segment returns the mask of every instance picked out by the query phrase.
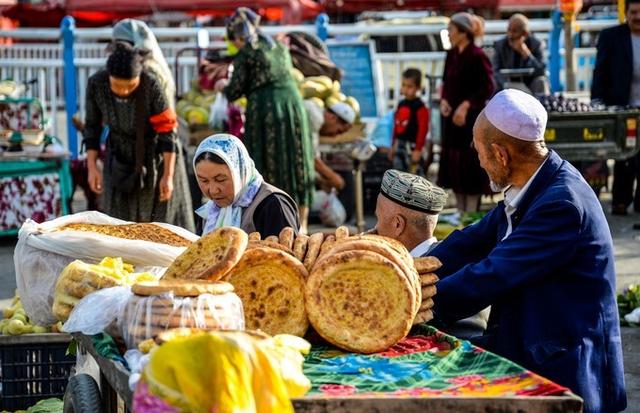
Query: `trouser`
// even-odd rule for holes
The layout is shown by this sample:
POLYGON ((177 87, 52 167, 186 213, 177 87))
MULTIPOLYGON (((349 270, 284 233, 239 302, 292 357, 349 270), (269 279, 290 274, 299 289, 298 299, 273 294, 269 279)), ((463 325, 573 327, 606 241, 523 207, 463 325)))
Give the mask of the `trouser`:
POLYGON ((616 160, 614 170, 612 193, 612 203, 613 207, 620 206, 628 207, 633 202, 635 211, 640 212, 640 185, 636 184, 635 193, 634 198, 634 182, 640 182, 640 153, 632 157, 624 160, 616 160))

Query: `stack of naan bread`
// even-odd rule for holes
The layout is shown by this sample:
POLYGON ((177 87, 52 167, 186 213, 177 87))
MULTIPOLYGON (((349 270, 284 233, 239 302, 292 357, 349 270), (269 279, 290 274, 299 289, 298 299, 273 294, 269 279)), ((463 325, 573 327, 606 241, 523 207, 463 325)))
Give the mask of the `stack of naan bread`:
POLYGON ((350 236, 347 227, 340 227, 332 234, 294 235, 294 229, 286 228, 277 236, 270 236, 263 240, 258 233, 245 234, 241 229, 225 227, 210 233, 191 245, 165 273, 164 279, 219 280, 232 284, 244 307, 246 328, 260 330, 270 334, 286 334, 304 335, 310 323, 323 338, 341 348, 362 353, 371 353, 387 349, 406 336, 414 322, 425 322, 432 318, 431 310, 437 277, 432 273, 441 266, 437 259, 430 257, 414 261, 405 247, 397 241, 376 235, 350 236))

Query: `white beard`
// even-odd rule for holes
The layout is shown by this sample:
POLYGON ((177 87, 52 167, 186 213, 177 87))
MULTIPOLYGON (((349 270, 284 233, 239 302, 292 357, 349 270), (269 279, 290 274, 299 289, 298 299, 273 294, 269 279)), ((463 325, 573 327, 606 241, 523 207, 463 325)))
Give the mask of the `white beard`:
POLYGON ((503 192, 506 187, 508 186, 503 186, 496 183, 495 181, 491 180, 490 181, 490 189, 495 193, 503 192))

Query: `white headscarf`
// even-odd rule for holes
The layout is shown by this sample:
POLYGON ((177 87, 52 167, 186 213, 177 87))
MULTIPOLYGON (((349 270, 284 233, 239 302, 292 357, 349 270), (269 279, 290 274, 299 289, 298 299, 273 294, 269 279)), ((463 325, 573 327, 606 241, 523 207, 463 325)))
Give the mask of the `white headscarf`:
POLYGON ((203 230, 203 235, 223 226, 229 226, 240 227, 241 222, 242 210, 250 205, 258 192, 263 182, 263 178, 257 170, 244 145, 237 137, 229 134, 217 134, 209 137, 200 143, 194 156, 193 165, 195 170, 196 160, 203 152, 209 152, 222 158, 231 171, 234 191, 234 199, 231 205, 221 208, 212 199, 195 211, 197 214, 206 220, 203 230))
POLYGON ((133 44, 135 48, 144 49, 150 52, 150 59, 146 59, 145 66, 153 72, 158 78, 161 84, 165 88, 166 93, 169 98, 169 104, 172 108, 175 96, 176 86, 170 69, 155 36, 147 24, 142 21, 134 19, 123 19, 114 26, 112 35, 115 40, 124 40, 133 44))

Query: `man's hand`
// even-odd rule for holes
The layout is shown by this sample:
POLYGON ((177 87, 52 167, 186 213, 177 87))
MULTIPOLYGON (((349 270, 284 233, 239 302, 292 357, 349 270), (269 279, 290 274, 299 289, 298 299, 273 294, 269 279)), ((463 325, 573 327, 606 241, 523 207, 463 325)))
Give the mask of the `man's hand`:
POLYGON ((217 92, 222 92, 227 85, 228 85, 229 81, 228 79, 221 79, 217 81, 214 86, 214 91, 217 92))
POLYGON ((174 189, 173 182, 173 177, 166 174, 164 174, 159 183, 159 201, 162 202, 168 201, 171 197, 174 189))
POLYGON ((517 38, 517 39, 509 41, 509 45, 524 58, 528 58, 531 54, 531 52, 525 42, 526 40, 526 36, 521 36, 517 38))
POLYGON ((103 190, 103 178, 102 173, 94 163, 94 165, 88 164, 88 183, 92 191, 97 194, 101 194, 103 190))
POLYGON ((418 164, 421 159, 422 152, 420 150, 415 149, 412 151, 411 158, 411 162, 414 164, 418 164))
POLYGON ((467 116, 468 112, 469 104, 466 100, 458 106, 454 114, 453 118, 453 122, 456 126, 461 127, 463 127, 466 123, 467 116))
POLYGON ((452 109, 450 105, 446 99, 441 99, 440 104, 440 109, 441 115, 445 117, 449 117, 451 115, 452 109))

